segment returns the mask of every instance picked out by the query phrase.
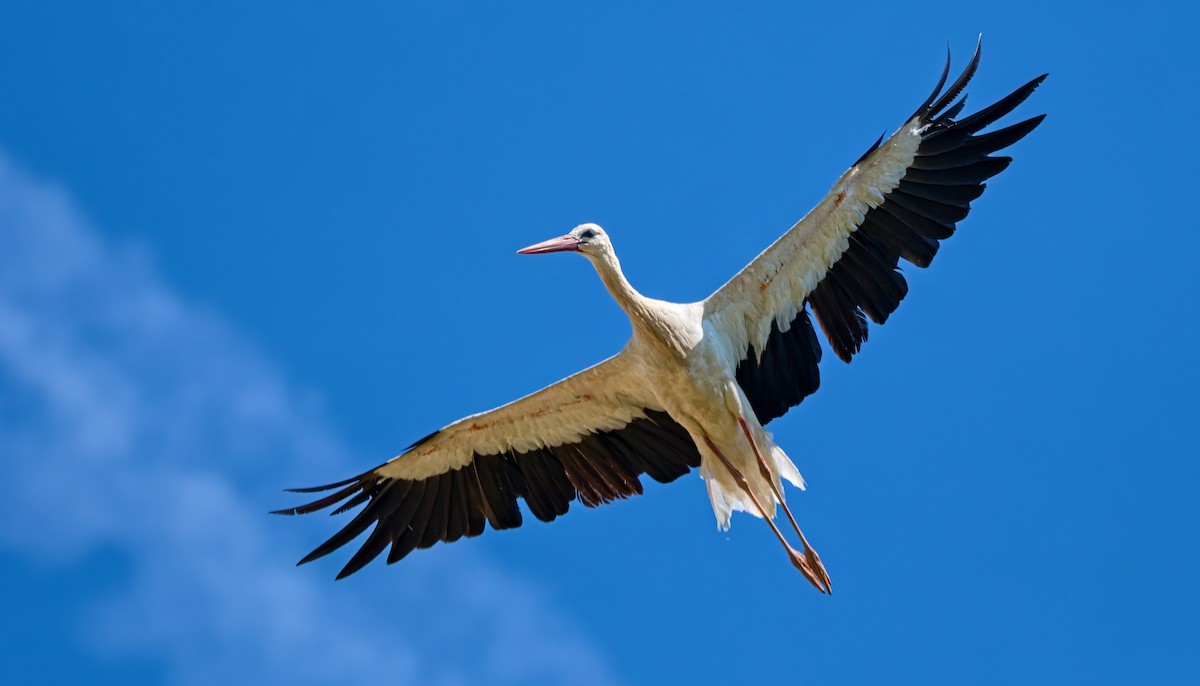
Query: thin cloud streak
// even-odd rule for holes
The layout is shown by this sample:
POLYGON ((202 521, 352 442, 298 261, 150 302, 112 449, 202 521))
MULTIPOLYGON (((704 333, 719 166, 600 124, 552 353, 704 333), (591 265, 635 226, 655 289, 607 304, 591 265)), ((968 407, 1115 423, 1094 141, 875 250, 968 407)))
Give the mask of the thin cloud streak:
POLYGON ((470 551, 448 551, 408 570, 406 586, 387 573, 340 585, 291 568, 305 545, 263 514, 269 505, 251 497, 315 472, 330 473, 349 464, 345 448, 310 396, 290 386, 277 366, 219 317, 175 294, 136 247, 114 248, 79 216, 65 192, 30 177, 0 154, 0 477, 9 487, 0 504, 0 546, 48 564, 75 564, 100 547, 117 548, 132 561, 128 579, 77 612, 81 629, 65 637, 100 655, 145 657, 162 662, 173 683, 254 682, 328 683, 381 678, 400 683, 615 683, 606 661, 543 593, 470 551), (416 617, 428 618, 428 626, 411 626, 416 617))

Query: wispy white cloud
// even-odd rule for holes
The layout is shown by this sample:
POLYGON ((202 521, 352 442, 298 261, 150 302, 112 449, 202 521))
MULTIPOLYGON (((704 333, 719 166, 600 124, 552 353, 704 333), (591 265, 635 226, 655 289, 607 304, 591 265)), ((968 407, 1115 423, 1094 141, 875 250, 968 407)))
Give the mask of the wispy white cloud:
POLYGON ((303 545, 264 515, 265 506, 251 496, 305 475, 349 466, 347 452, 311 397, 291 386, 276 365, 218 316, 174 293, 137 246, 116 247, 88 227, 63 191, 29 176, 0 155, 0 478, 7 486, 0 504, 0 546, 53 565, 77 561, 100 546, 118 549, 132 560, 129 577, 119 589, 100 592, 77 615, 91 630, 64 636, 100 654, 160 659, 174 683, 253 682, 327 683, 384 678, 393 683, 613 683, 612 671, 576 626, 532 585, 470 551, 448 553, 421 567, 419 583, 390 584, 383 578, 337 584, 291 568, 303 545), (411 624, 418 616, 430 620, 424 627, 411 624))

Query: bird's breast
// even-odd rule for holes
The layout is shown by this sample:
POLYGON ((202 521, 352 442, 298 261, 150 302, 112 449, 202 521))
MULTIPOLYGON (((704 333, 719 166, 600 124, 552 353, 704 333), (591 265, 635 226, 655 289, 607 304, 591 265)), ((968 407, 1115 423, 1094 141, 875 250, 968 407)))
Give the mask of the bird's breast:
POLYGON ((713 426, 728 418, 728 408, 731 391, 736 396, 735 381, 732 370, 727 367, 719 349, 701 335, 688 339, 688 345, 679 347, 656 347, 646 350, 643 359, 643 373, 663 408, 678 420, 691 419, 687 424, 707 426, 711 432, 713 426))

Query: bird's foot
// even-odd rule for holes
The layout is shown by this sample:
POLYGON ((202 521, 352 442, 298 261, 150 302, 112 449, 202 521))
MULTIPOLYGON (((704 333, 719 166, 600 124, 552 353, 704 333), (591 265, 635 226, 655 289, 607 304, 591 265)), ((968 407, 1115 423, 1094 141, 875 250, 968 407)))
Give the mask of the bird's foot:
POLYGON ((831 582, 825 568, 816 552, 810 549, 807 555, 799 552, 790 546, 786 547, 793 564, 817 590, 823 593, 831 594, 831 582))
POLYGON ((832 590, 831 580, 827 571, 816 551, 810 547, 807 547, 806 554, 809 563, 820 578, 824 582, 825 592, 831 594, 832 590))

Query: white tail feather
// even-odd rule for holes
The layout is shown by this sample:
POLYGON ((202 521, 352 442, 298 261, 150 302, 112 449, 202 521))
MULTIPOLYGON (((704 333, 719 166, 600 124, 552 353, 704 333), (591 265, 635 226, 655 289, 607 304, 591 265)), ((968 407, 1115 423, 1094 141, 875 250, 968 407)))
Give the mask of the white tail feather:
MULTIPOLYGON (((712 465, 717 459, 704 459, 700 473, 705 482, 719 530, 724 531, 729 530, 732 511, 743 511, 760 518, 764 516, 749 497, 726 471, 721 471, 719 479, 714 473, 712 465)), ((777 481, 783 479, 800 489, 805 491, 805 481, 794 464, 784 452, 770 440, 770 435, 763 432, 768 451, 765 457, 777 481)), ((768 510, 766 516, 773 518, 776 513, 776 498, 772 495, 763 494, 768 510)), ((759 475, 759 470, 755 468, 747 471, 751 477, 759 475)), ((767 485, 761 485, 764 490, 769 489, 767 485)))
POLYGON ((771 461, 774 462, 774 472, 800 490, 806 490, 806 485, 803 478, 794 464, 778 445, 771 444, 769 453, 771 461))

